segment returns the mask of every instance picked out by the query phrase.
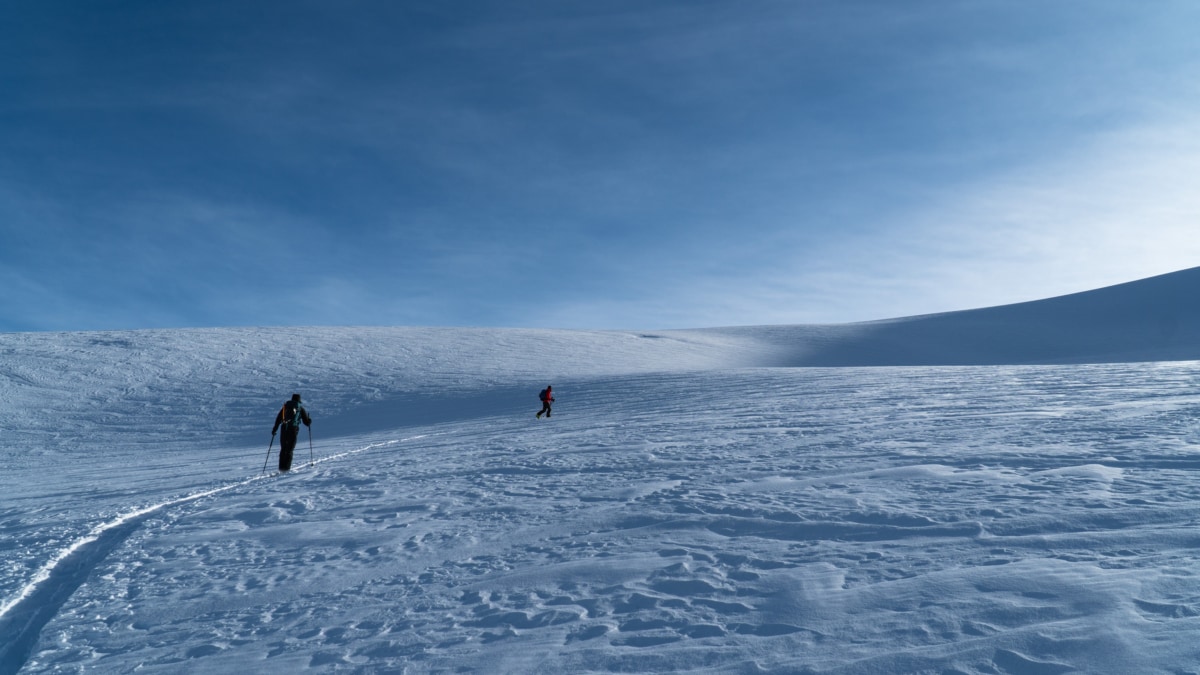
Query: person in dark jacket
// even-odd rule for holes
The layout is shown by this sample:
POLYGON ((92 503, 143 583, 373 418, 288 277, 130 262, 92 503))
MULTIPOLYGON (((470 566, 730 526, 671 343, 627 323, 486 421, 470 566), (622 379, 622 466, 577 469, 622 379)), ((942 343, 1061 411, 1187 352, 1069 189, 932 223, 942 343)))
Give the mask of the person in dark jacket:
POLYGON ((547 387, 539 393, 539 398, 542 402, 543 408, 535 415, 539 419, 544 413, 547 417, 551 416, 551 405, 554 401, 551 385, 547 387))
POLYGON ((272 432, 272 438, 282 428, 280 438, 279 471, 285 472, 290 470, 294 449, 297 441, 300 424, 311 427, 311 419, 301 402, 301 394, 293 394, 292 398, 283 405, 275 420, 272 432))

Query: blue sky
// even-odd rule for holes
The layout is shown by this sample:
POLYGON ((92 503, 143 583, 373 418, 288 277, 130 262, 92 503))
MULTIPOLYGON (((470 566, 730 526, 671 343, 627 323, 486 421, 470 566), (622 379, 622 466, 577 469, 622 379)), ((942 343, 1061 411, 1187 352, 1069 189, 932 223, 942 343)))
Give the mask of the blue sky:
POLYGON ((1085 0, 1041 2, 888 0, 348 2, 211 0, 203 3, 39 1, 5 4, 0 19, 0 332, 252 325, 407 325, 587 328, 658 328, 857 321, 994 305, 1095 288, 1200 265, 1200 191, 1193 186, 1200 164, 1200 3, 1085 0))

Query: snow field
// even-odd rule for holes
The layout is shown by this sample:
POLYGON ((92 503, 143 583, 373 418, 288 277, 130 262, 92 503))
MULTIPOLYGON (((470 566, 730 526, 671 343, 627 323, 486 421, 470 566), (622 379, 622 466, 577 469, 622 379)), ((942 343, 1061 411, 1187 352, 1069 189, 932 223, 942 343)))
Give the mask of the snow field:
MULTIPOLYGON (((1187 673, 1200 661, 1199 508, 1196 480, 1194 363, 1151 365, 857 369, 735 369, 612 375, 553 380, 559 402, 552 420, 534 420, 536 390, 479 389, 459 418, 325 439, 320 408, 314 403, 317 463, 309 468, 303 433, 294 474, 259 480, 264 448, 212 449, 207 481, 166 460, 125 477, 115 469, 129 458, 113 442, 106 490, 56 479, 58 508, 30 488, 24 501, 65 522, 61 531, 13 558, 18 567, 44 562, 94 522, 159 503, 79 565, 75 588, 43 626, 22 672, 206 672, 253 671, 406 672, 1187 673)), ((38 543, 20 522, 41 516, 8 513, 4 532, 38 543)), ((9 573, 4 597, 29 578, 9 573)))

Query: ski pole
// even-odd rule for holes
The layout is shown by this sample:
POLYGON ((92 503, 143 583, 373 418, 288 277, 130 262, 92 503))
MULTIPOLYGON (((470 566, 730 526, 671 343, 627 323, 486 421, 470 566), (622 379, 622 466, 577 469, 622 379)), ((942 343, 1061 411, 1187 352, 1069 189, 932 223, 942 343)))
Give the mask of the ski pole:
POLYGON ((275 437, 275 433, 273 433, 268 448, 267 455, 264 461, 264 466, 261 475, 265 474, 265 472, 271 449, 275 437))
POLYGON ((308 429, 308 433, 310 442, 310 467, 315 465, 313 457, 313 449, 311 428, 311 424, 307 425, 308 429))

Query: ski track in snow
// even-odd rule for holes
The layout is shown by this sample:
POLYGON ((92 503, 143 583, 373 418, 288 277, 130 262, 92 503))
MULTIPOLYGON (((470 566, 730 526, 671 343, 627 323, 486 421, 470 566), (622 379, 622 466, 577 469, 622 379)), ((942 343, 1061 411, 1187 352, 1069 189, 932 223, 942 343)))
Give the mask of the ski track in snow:
MULTIPOLYGON (((490 384, 455 418, 421 424, 370 423, 362 434, 318 439, 316 465, 276 479, 210 480, 259 471, 263 449, 213 443, 202 470, 177 457, 159 457, 138 471, 118 472, 142 451, 111 451, 91 469, 107 472, 103 486, 75 476, 39 482, 32 469, 13 507, 0 510, 0 531, 5 533, 0 634, 21 652, 2 661, 5 672, 439 672, 1132 673, 1200 673, 1200 485, 1197 481, 1195 363, 1090 366, 832 369, 744 369, 557 377, 554 418, 534 420, 536 385, 511 406, 490 384)), ((383 390, 368 419, 372 420, 396 397, 383 390)))
MULTIPOLYGON (((25 663, 33 641, 58 609, 75 590, 85 582, 91 571, 103 563, 106 556, 126 539, 149 515, 191 502, 241 488, 263 479, 280 477, 278 470, 269 474, 264 471, 259 475, 222 487, 207 490, 132 510, 96 527, 88 534, 57 553, 33 575, 33 579, 10 600, 0 606, 0 668, 0 673, 17 672, 25 663)), ((326 461, 342 459, 357 453, 391 446, 411 438, 371 444, 355 450, 319 458, 310 458, 309 468, 326 461)))

